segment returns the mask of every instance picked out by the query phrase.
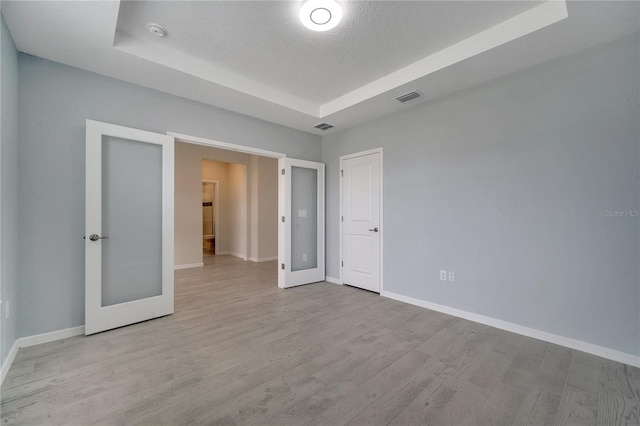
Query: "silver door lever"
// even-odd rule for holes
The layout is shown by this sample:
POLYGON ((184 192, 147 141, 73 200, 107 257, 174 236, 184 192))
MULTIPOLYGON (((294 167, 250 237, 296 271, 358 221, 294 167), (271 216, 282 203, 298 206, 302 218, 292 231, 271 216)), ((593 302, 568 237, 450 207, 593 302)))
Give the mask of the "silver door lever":
POLYGON ((109 237, 107 236, 103 236, 101 237, 96 234, 91 234, 89 237, 90 240, 93 241, 97 241, 101 239, 109 239, 109 237))
POLYGON ((376 232, 380 231, 379 230, 378 227, 374 227, 376 228, 369 229, 369 231, 376 232))

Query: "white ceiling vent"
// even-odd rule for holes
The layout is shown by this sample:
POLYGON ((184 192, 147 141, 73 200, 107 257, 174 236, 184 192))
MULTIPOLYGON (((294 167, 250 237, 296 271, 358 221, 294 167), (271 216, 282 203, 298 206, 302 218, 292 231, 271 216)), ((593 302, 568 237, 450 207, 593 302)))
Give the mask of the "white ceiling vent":
POLYGON ((411 92, 407 93, 395 98, 397 100, 402 103, 404 103, 418 98, 424 95, 417 91, 413 91, 411 92))
POLYGON ((316 128, 321 130, 325 130, 325 131, 334 127, 335 126, 325 123, 320 123, 320 124, 313 126, 316 128))

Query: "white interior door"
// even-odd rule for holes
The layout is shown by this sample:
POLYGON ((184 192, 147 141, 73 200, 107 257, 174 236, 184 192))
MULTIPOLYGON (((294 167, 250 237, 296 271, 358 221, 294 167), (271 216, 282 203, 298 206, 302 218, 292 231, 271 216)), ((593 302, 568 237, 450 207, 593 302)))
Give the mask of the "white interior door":
POLYGON ((342 160, 341 172, 342 202, 342 279, 343 283, 379 293, 381 269, 380 260, 381 220, 381 186, 380 153, 376 152, 370 154, 346 158, 342 160))
POLYGON ((325 280, 325 261, 324 244, 325 240, 324 205, 325 195, 324 164, 288 158, 279 158, 279 218, 278 283, 279 287, 284 288, 321 281, 325 280))
POLYGON ((86 126, 85 288, 85 334, 91 334, 173 313, 173 241, 174 137, 88 120, 86 126))

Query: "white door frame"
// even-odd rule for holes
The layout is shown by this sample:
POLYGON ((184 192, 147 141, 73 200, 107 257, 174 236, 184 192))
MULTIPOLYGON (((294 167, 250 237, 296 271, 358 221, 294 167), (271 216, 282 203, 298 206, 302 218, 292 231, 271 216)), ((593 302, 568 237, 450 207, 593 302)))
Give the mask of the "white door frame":
POLYGON ((202 183, 215 183, 214 198, 215 207, 214 205, 215 214, 214 212, 215 217, 214 228, 214 238, 219 241, 219 218, 220 218, 219 214, 220 210, 219 205, 219 188, 220 184, 218 180, 212 180, 202 179, 202 183))
MULTIPOLYGON (((383 293, 383 276, 384 229, 383 212, 384 208, 383 195, 383 147, 372 149, 339 157, 339 198, 339 213, 340 219, 343 215, 343 180, 341 176, 343 169, 343 163, 346 160, 376 153, 379 154, 380 164, 380 222, 379 226, 380 242, 380 255, 379 259, 380 277, 380 294, 383 293)), ((339 219, 339 272, 339 284, 343 284, 343 269, 342 265, 343 257, 343 222, 339 219)))
POLYGON ((242 145, 225 142, 199 137, 182 134, 174 132, 167 132, 167 136, 173 136, 176 142, 184 142, 192 144, 207 146, 227 150, 273 158, 280 158, 287 157, 286 154, 242 145))
POLYGON ((87 119, 86 124, 86 143, 85 233, 85 335, 131 324, 169 314, 174 313, 174 138, 160 134, 87 119), (100 274, 102 267, 102 242, 89 242, 88 235, 95 233, 102 234, 102 139, 103 135, 161 145, 162 151, 162 294, 158 296, 102 307, 100 286, 87 284, 100 282, 100 274), (86 167, 90 162, 98 167, 86 167))

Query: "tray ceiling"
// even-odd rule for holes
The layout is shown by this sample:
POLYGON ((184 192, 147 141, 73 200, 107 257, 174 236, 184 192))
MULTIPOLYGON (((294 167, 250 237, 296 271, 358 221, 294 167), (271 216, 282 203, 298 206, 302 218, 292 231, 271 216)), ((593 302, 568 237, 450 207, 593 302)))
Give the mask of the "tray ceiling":
POLYGON ((371 1, 341 2, 344 12, 343 20, 335 29, 325 32, 312 32, 303 27, 297 16, 301 1, 144 1, 30 2, 3 1, 2 11, 19 50, 24 52, 209 104, 317 134, 332 132, 435 98, 638 31, 638 2, 494 1, 371 1), (394 98, 414 89, 425 94, 419 99, 402 105, 394 98), (151 21, 164 26, 168 32, 164 38, 153 35, 146 28, 151 21), (312 127, 324 121, 336 127, 325 132, 312 127))

